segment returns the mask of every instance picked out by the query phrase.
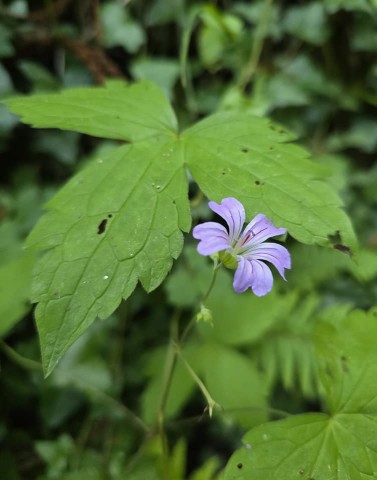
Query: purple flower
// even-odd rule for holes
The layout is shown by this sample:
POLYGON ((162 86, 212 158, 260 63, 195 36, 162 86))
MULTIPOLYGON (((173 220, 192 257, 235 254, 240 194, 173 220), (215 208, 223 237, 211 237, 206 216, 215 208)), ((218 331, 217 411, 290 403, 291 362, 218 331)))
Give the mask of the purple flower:
POLYGON ((273 277, 270 269, 263 261, 271 262, 285 281, 285 269, 291 269, 291 259, 288 250, 281 245, 264 241, 274 236, 285 234, 286 228, 276 228, 270 219, 260 213, 242 230, 245 220, 245 213, 243 205, 234 198, 224 198, 220 205, 210 200, 209 207, 226 221, 228 229, 216 222, 206 222, 195 227, 193 231, 193 237, 200 240, 197 249, 200 254, 205 256, 219 253, 219 259, 227 267, 236 269, 232 288, 238 293, 242 293, 250 287, 255 295, 262 296, 268 293, 273 285, 273 277))

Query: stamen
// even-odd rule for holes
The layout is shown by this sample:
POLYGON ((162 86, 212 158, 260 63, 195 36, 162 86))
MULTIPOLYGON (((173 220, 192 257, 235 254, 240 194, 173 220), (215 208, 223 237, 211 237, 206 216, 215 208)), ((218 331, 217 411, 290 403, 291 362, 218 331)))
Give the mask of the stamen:
POLYGON ((254 230, 250 230, 245 236, 241 244, 241 247, 244 246, 245 243, 251 238, 255 236, 254 232, 252 231, 254 230))

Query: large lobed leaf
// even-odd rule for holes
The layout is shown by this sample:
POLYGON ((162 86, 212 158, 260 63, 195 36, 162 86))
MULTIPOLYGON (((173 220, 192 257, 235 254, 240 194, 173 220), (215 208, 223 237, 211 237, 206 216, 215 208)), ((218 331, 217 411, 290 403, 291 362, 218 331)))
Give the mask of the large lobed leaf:
POLYGON ((41 250, 49 250, 38 263, 34 275, 32 300, 39 303, 36 310, 37 323, 42 345, 43 364, 46 372, 50 372, 64 351, 77 339, 96 317, 106 318, 115 310, 122 298, 126 298, 131 294, 139 279, 147 291, 151 291, 159 285, 170 269, 173 258, 177 258, 183 245, 182 230, 187 231, 190 226, 185 175, 182 165, 177 162, 178 155, 172 156, 172 161, 161 161, 176 147, 168 142, 153 141, 153 143, 128 145, 119 148, 94 163, 73 178, 46 206, 50 211, 38 224, 29 237, 27 244, 41 250))
POLYGON ((364 480, 377 478, 377 445, 375 433, 377 426, 377 388, 375 380, 377 373, 377 353, 375 347, 375 339, 377 334, 376 309, 367 313, 356 310, 341 320, 323 323, 318 330, 317 353, 321 379, 326 393, 326 399, 331 414, 306 414, 293 416, 285 420, 264 424, 248 432, 244 438, 245 446, 235 453, 228 464, 224 474, 224 480, 263 480, 267 478, 273 480, 315 479, 328 480, 364 480))
POLYGON ((50 372, 64 352, 97 316, 104 319, 114 310, 122 299, 129 297, 139 279, 147 292, 157 287, 165 277, 182 248, 182 232, 190 229, 185 163, 207 197, 216 200, 232 195, 244 202, 249 216, 262 212, 269 216, 280 226, 285 226, 294 237, 305 243, 331 244, 331 234, 352 249, 356 246, 353 231, 336 194, 323 180, 323 168, 309 161, 304 149, 285 143, 291 138, 284 132, 274 127, 266 120, 243 114, 225 113, 212 116, 178 135, 175 116, 166 98, 156 86, 145 81, 129 86, 120 82, 111 82, 104 87, 71 89, 55 95, 45 95, 7 100, 9 107, 34 126, 69 129, 93 135, 131 142, 98 159, 74 177, 47 206, 48 211, 30 235, 26 245, 47 252, 39 259, 34 275, 32 300, 39 303, 36 314, 42 349, 43 363, 46 374, 50 372))
POLYGON ((283 129, 277 128, 268 121, 248 114, 232 113, 220 113, 209 117, 190 128, 182 135, 185 142, 185 159, 194 178, 208 198, 219 201, 226 196, 232 196, 237 198, 245 205, 249 218, 261 212, 272 218, 277 225, 286 227, 291 235, 301 242, 309 244, 331 245, 333 235, 339 237, 340 242, 348 246, 352 251, 356 246, 355 236, 347 215, 340 209, 342 202, 332 187, 323 181, 325 174, 323 167, 310 161, 306 150, 287 142, 292 139, 283 129))

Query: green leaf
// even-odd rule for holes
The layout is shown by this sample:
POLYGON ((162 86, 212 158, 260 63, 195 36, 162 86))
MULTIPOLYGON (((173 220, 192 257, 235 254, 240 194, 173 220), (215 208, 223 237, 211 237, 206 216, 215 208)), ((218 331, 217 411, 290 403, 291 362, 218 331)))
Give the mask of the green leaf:
POLYGON ((266 418, 266 389, 254 364, 244 355, 235 350, 219 344, 208 342, 200 347, 195 356, 194 370, 203 378, 205 385, 213 399, 224 408, 224 415, 231 418, 245 427, 249 427, 258 423, 263 422, 266 418))
POLYGON ((198 324, 201 333, 205 339, 215 340, 226 345, 239 346, 247 345, 256 341, 279 319, 288 314, 296 300, 295 295, 280 295, 274 290, 268 296, 262 297, 257 297, 253 295, 237 295, 233 290, 231 277, 225 270, 218 273, 215 285, 207 302, 206 306, 211 310, 213 318, 213 326, 205 323, 198 324))
POLYGON ((35 127, 46 128, 58 128, 76 131, 99 137, 123 140, 134 142, 158 135, 163 135, 171 138, 177 130, 177 123, 174 113, 161 90, 149 82, 142 82, 129 86, 122 82, 113 81, 101 88, 82 88, 68 89, 57 95, 38 95, 8 99, 6 103, 12 112, 20 114, 23 122, 28 123, 35 127))
POLYGON ((144 31, 138 23, 131 19, 125 6, 118 3, 112 3, 108 2, 102 7, 101 18, 103 23, 104 35, 104 42, 107 47, 110 47, 119 45, 124 47, 129 53, 134 53, 145 43, 145 36, 144 31))
POLYGON ((377 309, 368 312, 354 311, 345 318, 339 318, 319 326, 317 352, 321 378, 330 412, 330 414, 307 414, 295 416, 281 421, 268 423, 251 430, 244 438, 245 446, 235 453, 225 469, 224 480, 261 480, 270 479, 288 480, 304 478, 327 480, 341 479, 360 480, 376 477, 377 457, 376 431, 377 427, 377 386, 375 380, 377 373, 377 354, 375 346, 375 340, 377 333, 377 309))
POLYGON ((349 130, 341 133, 335 133, 329 136, 327 144, 328 148, 335 151, 344 150, 350 148, 357 148, 368 153, 374 152, 377 146, 377 126, 375 120, 365 115, 364 117, 356 119, 349 130))
MULTIPOLYGON (((141 404, 142 412, 141 416, 147 424, 153 425, 156 423, 159 405, 160 404, 164 378, 164 365, 166 354, 166 349, 159 348, 149 353, 147 361, 147 375, 151 378, 146 388, 143 393, 141 404)), ((178 414, 192 394, 195 388, 195 383, 182 362, 178 362, 175 368, 166 404, 165 415, 166 418, 172 418, 178 414)), ((190 362, 191 358, 196 357, 197 347, 189 344, 184 350, 185 358, 190 362)))
POLYGON ((264 374, 265 381, 272 392, 279 380, 286 390, 294 392, 300 391, 307 398, 317 398, 320 389, 314 354, 314 329, 316 318, 315 313, 319 303, 319 298, 313 294, 300 301, 290 305, 291 311, 284 310, 280 312, 279 320, 267 331, 259 343, 251 348, 251 355, 264 374))
POLYGON ((215 457, 210 457, 206 462, 193 472, 189 478, 189 480, 215 480, 215 473, 219 468, 219 460, 215 457))
POLYGON ((0 337, 8 332, 31 308, 29 301, 30 288, 31 282, 31 274, 35 261, 35 255, 29 252, 21 254, 20 256, 0 266, 0 337))
POLYGON ((326 8, 330 13, 334 13, 338 11, 343 9, 347 11, 355 12, 359 11, 363 12, 372 13, 373 11, 372 7, 368 1, 369 0, 324 0, 324 4, 326 8))
POLYGON ((181 230, 187 231, 190 225, 185 174, 175 143, 161 142, 154 138, 147 142, 123 146, 93 163, 73 178, 47 205, 49 212, 42 218, 28 238, 27 246, 48 251, 40 260, 35 269, 32 300, 39 303, 36 309, 37 324, 42 346, 42 356, 45 373, 49 374, 67 348, 78 338, 97 316, 107 318, 119 304, 122 298, 127 298, 133 291, 139 278, 147 292, 158 286, 171 268, 173 258, 178 258, 183 242, 181 230))
POLYGON ((160 87, 169 98, 172 96, 172 91, 175 83, 179 76, 179 62, 163 57, 156 57, 152 58, 146 57, 136 59, 133 63, 131 69, 133 76, 138 80, 142 80, 146 79, 154 82, 160 87))
POLYGON ((326 21, 326 13, 323 4, 320 2, 310 2, 309 4, 300 6, 291 7, 288 11, 284 19, 284 24, 286 31, 299 38, 315 45, 323 45, 331 34, 326 21))
POLYGON ((227 196, 234 196, 244 204, 249 218, 259 213, 264 213, 278 225, 286 227, 291 235, 301 242, 309 244, 332 245, 328 236, 338 232, 342 242, 353 250, 356 246, 356 240, 350 221, 343 211, 339 208, 343 203, 331 187, 323 181, 325 174, 323 168, 307 159, 308 155, 306 151, 298 146, 286 143, 292 138, 282 129, 274 126, 269 121, 246 114, 234 113, 220 113, 209 117, 190 128, 182 135, 185 142, 185 157, 192 175, 208 198, 218 201, 227 196))
POLYGON ((187 245, 184 249, 178 264, 172 273, 167 279, 164 285, 167 293, 168 299, 170 303, 179 307, 191 307, 197 304, 201 295, 203 295, 208 287, 212 275, 213 269, 208 262, 204 261, 193 245, 187 245))
POLYGON ((344 319, 336 319, 319 325, 317 334, 318 338, 317 345, 321 379, 326 391, 327 403, 331 413, 357 413, 375 416, 377 421, 377 386, 374 380, 377 374, 377 354, 375 346, 375 340, 377 333, 377 307, 367 313, 360 310, 353 311, 344 319))
POLYGON ((360 249, 357 256, 357 261, 353 262, 351 258, 343 253, 336 250, 325 249, 321 249, 315 246, 296 245, 291 249, 292 263, 296 268, 293 269, 289 277, 290 285, 300 290, 310 290, 315 286, 321 284, 328 285, 338 274, 347 272, 351 274, 360 282, 366 282, 370 281, 377 276, 377 254, 374 250, 360 249))

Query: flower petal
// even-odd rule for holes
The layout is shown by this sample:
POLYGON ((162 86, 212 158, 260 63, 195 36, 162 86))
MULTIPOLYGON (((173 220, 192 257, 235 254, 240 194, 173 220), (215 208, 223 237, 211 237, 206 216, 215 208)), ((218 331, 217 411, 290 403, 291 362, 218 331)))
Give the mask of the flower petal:
POLYGON ((197 251, 202 255, 211 255, 218 252, 226 249, 230 247, 229 238, 228 232, 224 226, 218 223, 214 222, 207 222, 196 226, 193 230, 193 234, 194 238, 201 240, 197 247, 197 251))
POLYGON ((267 242, 262 244, 255 247, 250 254, 254 259, 267 261, 273 264, 278 271, 281 276, 285 281, 285 274, 284 269, 291 269, 291 257, 289 252, 284 246, 273 243, 267 242))
POLYGON ((271 237, 287 233, 285 228, 277 228, 269 218, 262 214, 258 214, 246 227, 242 235, 241 239, 248 239, 241 241, 241 245, 243 242, 242 253, 248 253, 249 248, 258 244, 271 237))
POLYGON ((252 263, 253 273, 253 278, 251 287, 253 292, 256 296, 263 296, 270 292, 272 288, 273 284, 273 277, 271 271, 268 266, 261 262, 257 260, 247 261, 247 263, 252 263))
POLYGON ((210 201, 209 206, 212 210, 220 216, 227 222, 229 229, 229 235, 230 243, 232 243, 239 238, 242 228, 245 222, 245 213, 243 205, 237 200, 234 198, 230 197, 228 198, 224 198, 221 202, 221 204, 217 204, 216 202, 210 201))
POLYGON ((239 261, 238 266, 235 272, 233 283, 233 288, 237 293, 241 293, 245 291, 251 287, 253 276, 253 270, 252 263, 243 257, 242 256, 238 256, 239 261))
POLYGON ((228 232, 224 226, 216 222, 207 222, 197 225, 193 230, 192 234, 194 238, 202 240, 210 236, 220 236, 226 239, 228 238, 228 232))
POLYGON ((227 241, 219 237, 215 237, 213 236, 199 242, 197 246, 197 250, 201 255, 208 256, 221 251, 228 249, 229 245, 227 241))

